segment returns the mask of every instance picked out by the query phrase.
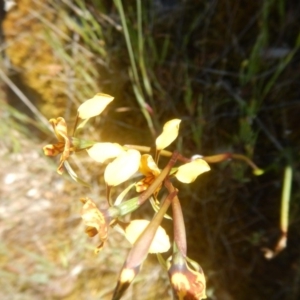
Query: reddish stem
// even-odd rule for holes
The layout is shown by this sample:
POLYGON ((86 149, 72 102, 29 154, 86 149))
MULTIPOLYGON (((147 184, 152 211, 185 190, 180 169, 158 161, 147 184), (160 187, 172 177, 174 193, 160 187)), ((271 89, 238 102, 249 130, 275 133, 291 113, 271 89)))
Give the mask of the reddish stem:
POLYGON ((169 174, 172 168, 176 162, 178 158, 179 154, 178 152, 174 152, 170 160, 166 166, 162 171, 155 179, 152 184, 148 187, 148 189, 139 196, 138 201, 139 205, 143 204, 156 190, 161 184, 164 180, 169 174))
MULTIPOLYGON (((172 201, 173 223, 174 236, 174 240, 179 250, 183 256, 184 257, 186 257, 187 253, 186 233, 183 215, 179 199, 178 198, 176 194, 172 201)), ((169 180, 166 180, 165 183, 166 188, 167 188, 169 193, 174 193, 176 190, 172 184, 169 180)))
POLYGON ((168 195, 161 206, 159 210, 148 225, 143 232, 135 242, 133 247, 129 253, 124 266, 127 268, 134 268, 142 263, 146 257, 157 230, 162 221, 167 210, 172 202, 177 193, 178 192, 174 190, 173 192, 168 195))

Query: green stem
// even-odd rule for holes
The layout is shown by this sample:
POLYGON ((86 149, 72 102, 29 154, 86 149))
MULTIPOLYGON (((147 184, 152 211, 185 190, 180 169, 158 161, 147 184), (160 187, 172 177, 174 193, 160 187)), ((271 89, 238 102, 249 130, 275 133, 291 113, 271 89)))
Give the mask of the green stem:
POLYGON ((287 233, 289 224, 289 211, 291 191, 292 179, 293 175, 291 165, 290 167, 289 165, 285 167, 284 178, 281 201, 281 206, 280 223, 280 227, 283 233, 287 233))
POLYGON ((139 199, 138 197, 134 197, 134 198, 128 200, 120 203, 119 205, 112 207, 118 208, 119 212, 119 216, 124 216, 134 211, 140 207, 140 205, 138 199, 139 199))
POLYGON ((71 142, 72 146, 73 146, 76 152, 83 150, 85 150, 93 146, 93 145, 97 143, 94 141, 84 140, 74 137, 72 137, 70 138, 71 142))
POLYGON ((261 169, 253 163, 250 159, 245 156, 241 154, 225 153, 221 153, 223 154, 219 154, 211 156, 205 156, 201 158, 206 161, 208 163, 218 163, 229 159, 233 159, 242 160, 245 162, 252 168, 255 175, 259 175, 263 174, 263 170, 261 169))
POLYGON ((121 0, 114 0, 114 2, 119 12, 122 24, 122 28, 124 33, 125 39, 130 60, 132 74, 132 77, 129 71, 130 78, 131 77, 133 89, 137 100, 140 106, 142 112, 147 122, 152 135, 155 136, 155 132, 152 120, 150 115, 146 108, 148 106, 145 102, 143 92, 140 83, 140 79, 138 73, 131 41, 126 21, 126 19, 123 7, 122 2, 121 0))

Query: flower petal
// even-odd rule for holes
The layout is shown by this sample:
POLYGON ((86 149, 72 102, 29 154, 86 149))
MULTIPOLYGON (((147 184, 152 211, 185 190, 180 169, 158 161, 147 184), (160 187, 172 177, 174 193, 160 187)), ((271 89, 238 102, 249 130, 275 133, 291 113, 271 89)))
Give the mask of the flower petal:
MULTIPOLYGON (((168 235, 167 235, 165 230, 160 226, 159 226, 149 249, 149 253, 160 253, 167 252, 170 248, 170 241, 168 235)), ((136 243, 135 242, 150 222, 151 221, 145 220, 134 220, 130 222, 130 224, 126 227, 125 231, 125 235, 128 241, 132 244, 136 243)))
POLYGON ((190 183, 194 181, 199 175, 210 170, 210 166, 207 163, 207 162, 202 159, 196 159, 193 161, 185 164, 179 167, 175 175, 176 178, 180 181, 184 183, 190 183))
POLYGON ((130 149, 121 153, 113 162, 109 163, 105 170, 104 175, 105 182, 110 186, 116 186, 129 179, 133 174, 137 172, 139 167, 141 155, 139 151, 132 149, 130 149))
POLYGON ((92 233, 98 232, 101 241, 105 241, 107 237, 108 225, 107 219, 104 212, 99 210, 95 204, 95 203, 88 199, 85 203, 81 211, 81 216, 84 222, 84 223, 88 228, 87 234, 91 235, 88 233, 94 232, 92 233), (93 230, 91 229, 94 228, 93 230))
POLYGON ((160 169, 158 168, 151 155, 147 154, 143 154, 141 157, 141 160, 139 170, 144 176, 151 175, 158 176, 160 173, 160 169))
POLYGON ((55 119, 54 118, 49 120, 49 121, 53 128, 56 136, 59 141, 61 142, 66 140, 67 139, 68 139, 67 125, 65 119, 61 117, 59 117, 55 119))
POLYGON ((79 106, 78 111, 78 115, 81 119, 85 119, 93 117, 98 115, 102 113, 102 112, 106 107, 106 106, 115 98, 111 96, 106 94, 101 93, 97 93, 94 97, 86 101, 79 106))
POLYGON ((87 149, 89 156, 93 159, 98 162, 103 163, 108 159, 116 157, 124 151, 122 147, 122 146, 116 143, 95 143, 91 148, 87 149))
MULTIPOLYGON (((139 181, 135 184, 136 190, 136 192, 140 193, 148 189, 150 185, 154 182, 155 178, 155 176, 151 175, 146 176, 146 177, 139 181)), ((155 192, 155 193, 160 190, 162 184, 160 184, 160 185, 155 192)))
POLYGON ((65 143, 64 142, 60 142, 55 144, 50 144, 43 147, 44 154, 47 156, 55 156, 63 152, 65 147, 65 143))
POLYGON ((108 210, 99 210, 95 204, 94 202, 89 199, 81 199, 81 200, 84 204, 84 205, 81 212, 81 216, 83 220, 85 225, 87 226, 86 230, 85 230, 88 235, 88 236, 92 237, 96 235, 98 233, 100 241, 100 243, 95 250, 96 255, 102 249, 105 241, 106 241, 108 233, 108 227, 111 220, 108 210))
POLYGON ((175 119, 171 120, 164 124, 163 131, 161 134, 156 140, 156 146, 157 150, 161 150, 167 147, 168 146, 177 138, 179 129, 179 125, 181 121, 180 119, 175 119))

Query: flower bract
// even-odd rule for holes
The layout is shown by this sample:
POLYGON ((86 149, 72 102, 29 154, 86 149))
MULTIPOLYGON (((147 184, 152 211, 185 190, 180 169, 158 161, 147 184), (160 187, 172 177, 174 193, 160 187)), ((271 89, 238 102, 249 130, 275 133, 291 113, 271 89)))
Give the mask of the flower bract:
POLYGON ((206 299, 206 282, 203 271, 199 265, 197 270, 193 270, 189 267, 187 263, 186 258, 184 258, 180 252, 175 252, 177 253, 173 254, 172 264, 169 270, 169 275, 174 294, 176 298, 174 299, 185 300, 195 300, 206 299))

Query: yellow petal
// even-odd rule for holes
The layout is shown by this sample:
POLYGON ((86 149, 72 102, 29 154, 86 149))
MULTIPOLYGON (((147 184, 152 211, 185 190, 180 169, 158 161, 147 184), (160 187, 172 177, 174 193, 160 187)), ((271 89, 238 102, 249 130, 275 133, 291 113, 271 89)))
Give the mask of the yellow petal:
POLYGON ((95 203, 90 200, 87 200, 82 209, 81 214, 82 220, 83 218, 84 223, 88 228, 87 232, 90 236, 91 232, 94 236, 97 231, 99 235, 101 241, 105 241, 107 237, 108 226, 107 223, 106 219, 103 212, 99 210, 95 204, 95 203))
POLYGON ((115 186, 120 184, 129 179, 132 175, 138 171, 140 162, 141 155, 139 151, 132 149, 130 149, 121 153, 113 162, 109 163, 105 170, 104 174, 104 178, 106 183, 111 186, 115 186))
POLYGON ((47 156, 55 156, 63 152, 65 147, 65 143, 64 142, 60 142, 56 144, 53 144, 47 145, 43 147, 44 154, 47 156))
POLYGON ((157 150, 161 150, 165 148, 171 144, 177 137, 178 135, 179 127, 181 120, 179 119, 175 119, 171 120, 164 124, 163 131, 161 134, 156 140, 156 146, 157 150))
POLYGON ((147 154, 143 154, 141 158, 140 166, 139 170, 142 174, 146 176, 151 174, 155 176, 158 176, 160 173, 160 169, 158 168, 151 155, 147 154))
POLYGON ((101 163, 105 162, 108 159, 116 157, 121 154, 124 150, 123 149, 119 144, 115 143, 95 143, 91 148, 87 149, 87 151, 90 157, 96 161, 101 163))
POLYGON ((53 128, 55 132, 55 134, 57 138, 60 142, 65 141, 68 137, 67 126, 66 122, 63 117, 59 117, 56 119, 50 119, 49 121, 53 128))
MULTIPOLYGON (((160 225, 157 230, 154 238, 149 249, 149 253, 160 253, 167 252, 170 248, 170 241, 168 236, 165 231, 160 225)), ((128 241, 132 244, 136 243, 135 242, 144 230, 149 223, 151 221, 145 220, 135 220, 130 222, 130 224, 126 227, 125 231, 125 235, 128 241)))
POLYGON ((106 107, 106 106, 115 98, 111 96, 106 94, 101 93, 97 93, 94 97, 86 101, 78 107, 78 115, 81 119, 85 119, 93 117, 98 115, 102 113, 102 112, 106 107))
POLYGON ((201 159, 197 159, 193 161, 185 164, 179 167, 175 175, 176 178, 180 181, 184 183, 190 183, 194 181, 199 175, 210 170, 210 168, 206 161, 205 161, 201 159))

